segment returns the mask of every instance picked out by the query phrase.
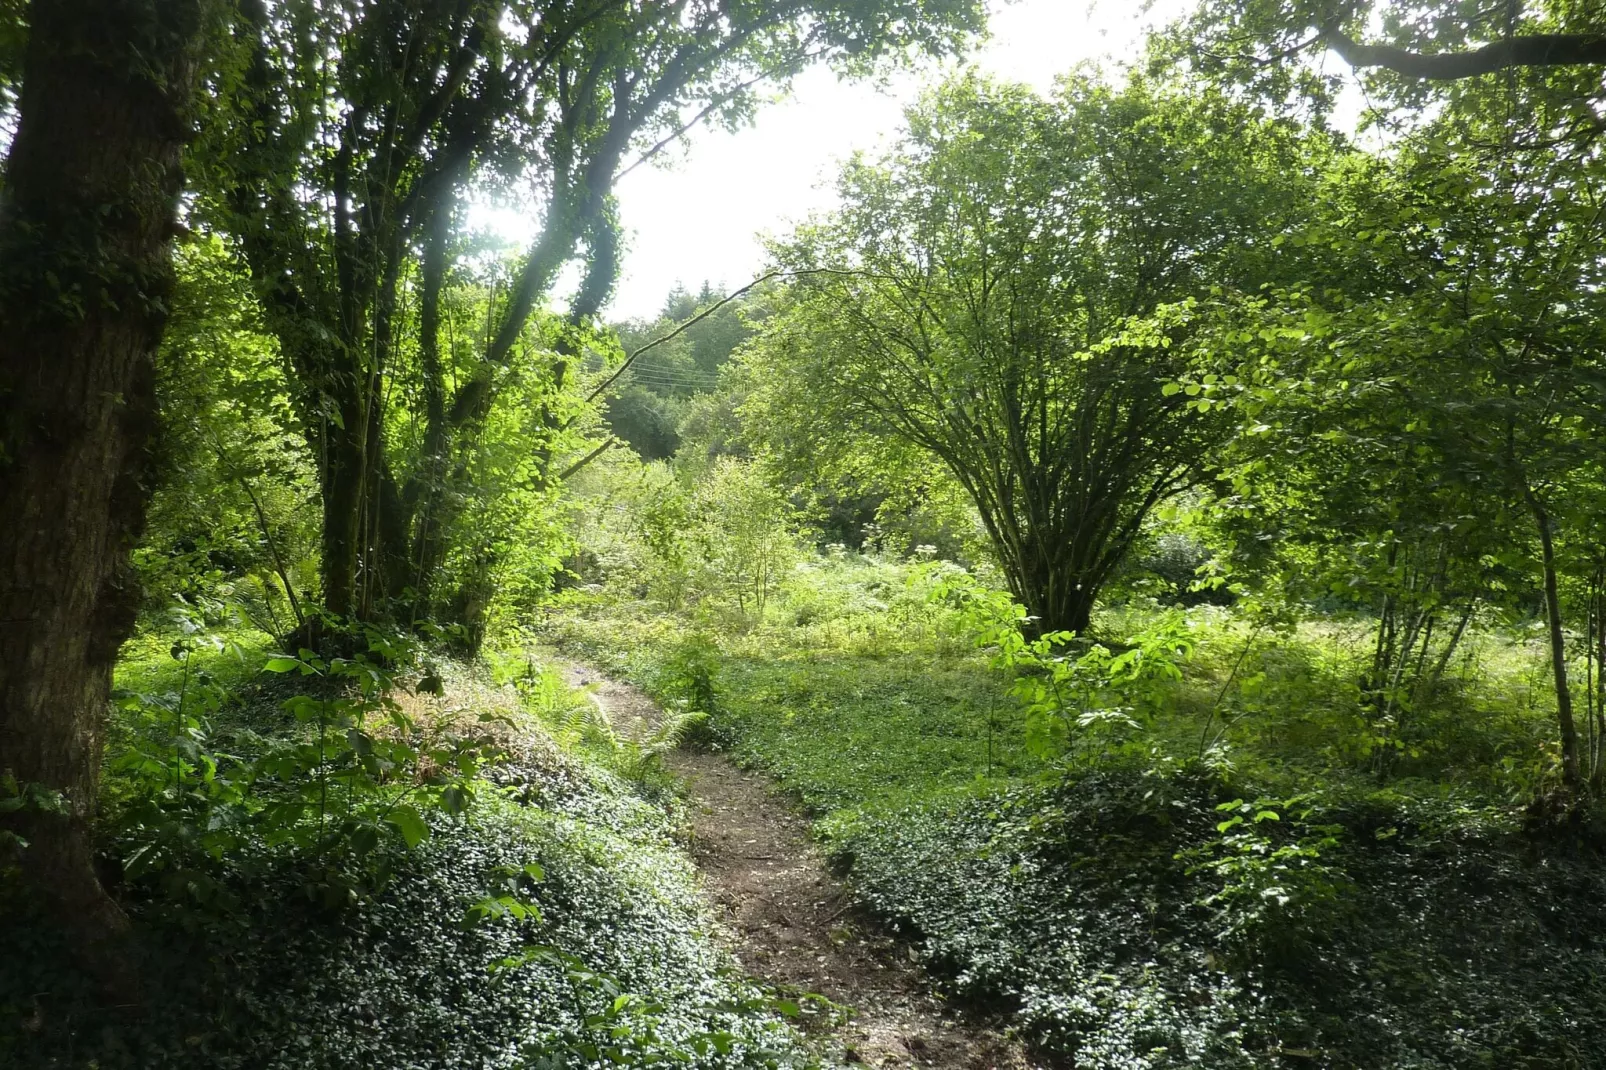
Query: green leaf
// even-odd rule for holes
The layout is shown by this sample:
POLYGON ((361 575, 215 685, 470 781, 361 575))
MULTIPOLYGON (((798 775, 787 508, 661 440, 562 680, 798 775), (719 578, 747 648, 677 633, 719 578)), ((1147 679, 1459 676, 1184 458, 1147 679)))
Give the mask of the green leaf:
POLYGON ((387 820, 399 830, 409 849, 415 848, 430 836, 430 830, 428 825, 416 809, 407 805, 396 807, 387 820))

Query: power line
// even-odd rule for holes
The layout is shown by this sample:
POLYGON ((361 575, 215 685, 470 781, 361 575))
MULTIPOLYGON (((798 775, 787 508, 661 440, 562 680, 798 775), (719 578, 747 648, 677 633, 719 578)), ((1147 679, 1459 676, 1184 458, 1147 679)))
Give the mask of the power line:
POLYGON ((718 381, 664 376, 655 377, 651 376, 634 376, 631 381, 666 384, 671 385, 695 385, 712 387, 718 385, 718 381))

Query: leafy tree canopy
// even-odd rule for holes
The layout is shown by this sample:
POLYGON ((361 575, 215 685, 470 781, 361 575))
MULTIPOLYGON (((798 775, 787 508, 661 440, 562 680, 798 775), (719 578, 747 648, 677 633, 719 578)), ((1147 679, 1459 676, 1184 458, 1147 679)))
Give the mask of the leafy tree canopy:
POLYGON ((840 180, 844 208, 775 248, 778 262, 796 275, 784 307, 751 350, 756 392, 749 409, 784 463, 886 467, 886 451, 913 450, 941 463, 972 497, 1010 584, 1045 629, 1086 630, 1093 600, 1156 504, 1200 479, 1229 423, 1209 399, 1186 395, 1171 382, 1187 368, 1207 368, 1212 381, 1235 372, 1235 355, 1214 343, 1213 324, 1230 315, 1238 294, 1255 291, 1277 259, 1273 239, 1304 211, 1324 144, 1216 93, 1185 94, 1137 80, 1117 89, 1086 76, 1069 79, 1051 100, 969 74, 941 88, 910 113, 906 140, 886 159, 853 161, 840 180))

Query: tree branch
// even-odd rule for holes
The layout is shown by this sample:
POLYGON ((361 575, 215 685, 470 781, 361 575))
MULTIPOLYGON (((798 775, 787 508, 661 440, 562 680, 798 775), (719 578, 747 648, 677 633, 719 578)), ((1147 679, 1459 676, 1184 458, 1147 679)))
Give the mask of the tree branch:
POLYGON ((625 361, 586 397, 587 404, 594 401, 618 380, 637 358, 649 351, 672 340, 715 312, 772 279, 787 277, 797 277, 824 274, 864 274, 841 269, 819 268, 821 269, 771 270, 723 298, 687 321, 668 334, 650 342, 628 355, 625 361))
MULTIPOLYGON (((774 78, 773 73, 764 73, 744 81, 727 92, 715 97, 691 119, 685 122, 656 143, 616 176, 616 181, 623 178, 659 155, 672 144, 701 123, 713 113, 733 100, 741 93, 762 82, 774 78)), ((811 53, 810 58, 819 54, 811 53)))
POLYGON ((572 464, 557 476, 557 482, 564 482, 609 449, 619 444, 619 440, 611 435, 607 440, 576 462, 572 464))
POLYGON ((1380 67, 1411 78, 1430 80, 1458 80, 1518 67, 1541 67, 1606 64, 1606 34, 1540 34, 1517 36, 1468 51, 1431 54, 1414 52, 1397 47, 1361 43, 1334 27, 1322 30, 1321 40, 1354 68, 1380 67))
POLYGON ((651 350, 674 339, 721 308, 743 296, 763 283, 787 273, 778 270, 769 272, 758 278, 710 306, 669 333, 648 343, 629 354, 624 362, 585 398, 588 404, 600 396, 629 369, 636 359, 651 350))

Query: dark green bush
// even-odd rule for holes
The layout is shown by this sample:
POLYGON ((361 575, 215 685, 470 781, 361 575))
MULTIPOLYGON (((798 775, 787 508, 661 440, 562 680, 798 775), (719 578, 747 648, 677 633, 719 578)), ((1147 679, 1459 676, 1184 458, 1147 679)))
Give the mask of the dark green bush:
POLYGON ((1561 1067, 1606 1065, 1606 1053, 1587 1039, 1606 1028, 1606 870, 1595 846, 1537 851, 1530 837, 1495 813, 1387 794, 1306 798, 1253 827, 1261 869, 1204 865, 1230 851, 1244 791, 1196 769, 1130 764, 1075 771, 1053 786, 1022 788, 861 824, 843 843, 866 903, 910 938, 959 995, 979 1003, 1009 1008, 1035 1046, 1078 1067, 1176 1066, 1561 1067), (1314 853, 1315 871, 1277 871, 1266 860, 1301 844, 1314 853))
MULTIPOLYGON (((169 784, 169 773, 127 770, 109 857, 126 858, 155 841, 162 849, 161 867, 131 868, 112 884, 135 924, 137 976, 151 979, 137 1007, 109 1013, 92 982, 76 972, 61 933, 0 877, 0 1068, 288 1068, 493 1067, 567 1068, 618 1064, 750 1068, 807 1064, 795 1036, 708 935, 711 924, 689 860, 674 844, 672 816, 614 774, 553 750, 538 761, 504 757, 488 768, 465 815, 425 808, 426 835, 378 838, 359 853, 247 820, 230 831, 225 852, 197 830, 193 812, 174 800, 171 836, 149 819, 160 799, 139 794, 169 784), (491 896, 504 896, 517 910, 478 911, 491 896)), ((154 744, 138 728, 129 753, 154 744)), ((199 775, 186 770, 183 795, 192 795, 199 775)), ((306 734, 291 720, 276 728, 306 734)))

